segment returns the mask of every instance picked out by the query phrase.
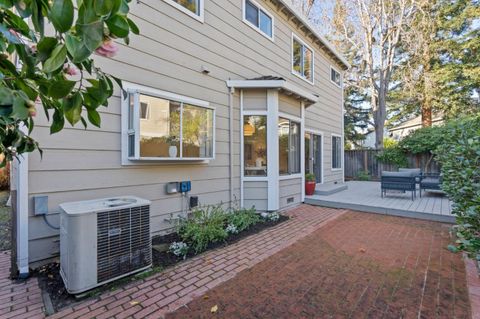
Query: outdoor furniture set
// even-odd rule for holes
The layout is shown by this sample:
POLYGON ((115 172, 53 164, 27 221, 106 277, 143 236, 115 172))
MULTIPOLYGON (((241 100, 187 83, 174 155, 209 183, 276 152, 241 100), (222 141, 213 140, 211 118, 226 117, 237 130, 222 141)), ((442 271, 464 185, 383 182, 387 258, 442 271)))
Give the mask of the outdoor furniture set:
POLYGON ((417 183, 419 185, 420 198, 422 195, 422 190, 426 191, 429 190, 441 191, 441 187, 442 179, 440 174, 432 173, 424 173, 418 168, 411 169, 405 168, 400 168, 398 172, 383 171, 381 177, 381 194, 382 198, 387 195, 387 190, 404 191, 402 192, 410 191, 412 200, 416 199, 417 183))

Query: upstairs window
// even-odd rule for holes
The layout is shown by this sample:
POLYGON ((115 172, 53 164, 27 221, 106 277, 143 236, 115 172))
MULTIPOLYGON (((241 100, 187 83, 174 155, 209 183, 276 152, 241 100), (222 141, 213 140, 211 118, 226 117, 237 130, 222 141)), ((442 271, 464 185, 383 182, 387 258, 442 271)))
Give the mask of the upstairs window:
POLYGON ((313 85, 314 61, 314 54, 313 50, 297 37, 293 35, 292 38, 292 72, 296 75, 309 82, 313 85))
POLYGON ((341 85, 341 76, 340 72, 339 72, 332 67, 331 68, 331 81, 335 84, 340 87, 341 85))
POLYGON ((203 22, 203 6, 204 0, 164 0, 168 3, 187 14, 203 22))
POLYGON ((256 30, 268 38, 273 39, 273 17, 265 10, 259 5, 256 2, 248 0, 244 0, 244 21, 251 26, 256 30))
POLYGON ((332 169, 341 169, 342 167, 342 159, 343 155, 342 152, 342 141, 340 136, 336 136, 332 135, 332 169))
POLYGON ((195 160, 213 159, 214 155, 214 111, 206 102, 198 101, 203 105, 195 105, 194 100, 167 93, 163 96, 157 96, 153 89, 152 92, 134 91, 128 93, 127 128, 126 134, 128 158, 132 160, 184 160, 188 159, 195 160))

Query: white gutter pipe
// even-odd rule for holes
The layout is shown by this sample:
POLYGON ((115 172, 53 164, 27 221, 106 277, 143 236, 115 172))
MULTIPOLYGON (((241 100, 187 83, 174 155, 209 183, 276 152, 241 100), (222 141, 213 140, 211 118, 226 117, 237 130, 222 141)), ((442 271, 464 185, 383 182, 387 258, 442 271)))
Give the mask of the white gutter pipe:
POLYGON ((28 154, 26 152, 20 156, 20 159, 15 159, 14 164, 16 167, 15 181, 16 191, 16 251, 17 258, 16 262, 20 278, 26 278, 29 274, 29 263, 28 240, 28 154))
POLYGON ((235 89, 233 88, 229 88, 228 102, 229 106, 229 189, 230 207, 232 207, 233 199, 233 171, 234 167, 233 162, 233 127, 233 96, 235 89))

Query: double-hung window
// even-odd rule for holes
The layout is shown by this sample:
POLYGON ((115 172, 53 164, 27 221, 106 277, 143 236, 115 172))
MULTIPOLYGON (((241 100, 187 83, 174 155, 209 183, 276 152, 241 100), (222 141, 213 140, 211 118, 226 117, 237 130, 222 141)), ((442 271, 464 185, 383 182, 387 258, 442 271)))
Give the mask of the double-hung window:
POLYGON ((331 81, 335 84, 340 87, 341 85, 341 76, 340 72, 339 72, 332 67, 331 68, 331 81))
POLYGON ((204 0, 165 0, 167 3, 175 7, 185 13, 203 22, 203 18, 204 14, 203 15, 204 7, 204 0))
POLYGON ((314 80, 314 51, 296 36, 292 34, 292 72, 296 75, 309 82, 313 84, 314 80))
POLYGON ((301 156, 300 155, 301 151, 300 147, 300 123, 292 121, 288 119, 280 117, 278 123, 279 152, 279 174, 284 175, 297 174, 301 172, 300 161, 301 156))
POLYGON ((273 40, 273 36, 274 20, 273 16, 271 15, 257 3, 252 0, 244 0, 243 8, 244 6, 243 18, 245 22, 251 26, 256 30, 268 38, 273 40))
POLYGON ((166 92, 154 90, 127 90, 128 94, 126 101, 128 109, 126 111, 126 146, 128 159, 133 160, 204 160, 214 158, 214 124, 215 114, 214 109, 209 106, 207 102, 196 100, 166 92))
POLYGON ((341 136, 333 135, 332 136, 332 169, 341 169, 342 167, 342 158, 343 154, 342 151, 342 143, 341 136))

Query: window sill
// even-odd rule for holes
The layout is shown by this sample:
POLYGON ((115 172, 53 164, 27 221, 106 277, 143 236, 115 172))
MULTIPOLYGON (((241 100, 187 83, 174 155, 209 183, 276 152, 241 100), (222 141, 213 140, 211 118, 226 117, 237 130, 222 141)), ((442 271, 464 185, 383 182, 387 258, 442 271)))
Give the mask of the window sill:
POLYGON ((281 175, 279 176, 279 180, 285 180, 301 178, 304 176, 301 174, 292 174, 290 175, 281 175))
POLYGON ((214 160, 214 158, 141 158, 137 159, 133 158, 128 158, 122 162, 122 166, 150 166, 154 165, 173 164, 209 164, 210 160, 214 160))
POLYGON ((259 28, 253 24, 249 21, 244 18, 243 21, 246 24, 257 32, 259 33, 266 38, 271 41, 274 42, 274 35, 273 26, 272 29, 272 34, 271 38, 268 34, 265 33, 259 28))
POLYGON ((293 70, 292 69, 291 73, 300 79, 301 79, 306 82, 312 85, 314 85, 314 81, 313 80, 311 81, 304 77, 299 74, 293 70))
POLYGON ((174 1, 170 0, 164 0, 166 3, 170 5, 187 15, 202 23, 204 23, 204 15, 203 0, 200 4, 200 15, 198 15, 179 4, 174 1))
POLYGON ((344 169, 342 168, 331 168, 331 171, 341 171, 344 169))

